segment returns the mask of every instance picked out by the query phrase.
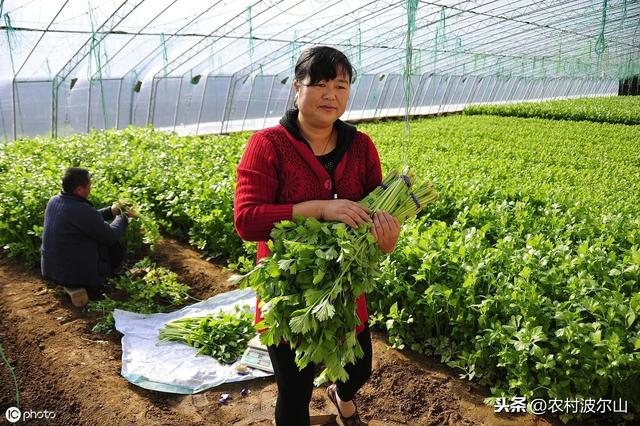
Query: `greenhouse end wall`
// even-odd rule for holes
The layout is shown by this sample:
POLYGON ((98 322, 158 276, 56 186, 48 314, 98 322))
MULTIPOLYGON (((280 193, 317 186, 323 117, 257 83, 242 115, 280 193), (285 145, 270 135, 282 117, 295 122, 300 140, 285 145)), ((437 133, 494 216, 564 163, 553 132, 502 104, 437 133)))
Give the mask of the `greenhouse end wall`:
MULTIPOLYGON (((52 136, 57 137, 103 129, 124 128, 129 125, 142 126, 151 125, 156 128, 181 134, 215 134, 258 129, 277 123, 284 111, 292 106, 293 96, 291 80, 287 74, 273 75, 212 75, 193 77, 169 77, 140 82, 133 78, 65 81, 55 86, 51 80, 6 80, 0 82, 0 137, 5 141, 38 136, 52 136)), ((619 81, 610 79, 531 78, 519 77, 423 74, 411 76, 411 100, 408 112, 404 96, 404 83, 402 74, 362 74, 352 86, 349 103, 343 119, 353 121, 376 118, 404 116, 407 112, 411 115, 429 115, 462 110, 469 105, 618 95, 619 81)))

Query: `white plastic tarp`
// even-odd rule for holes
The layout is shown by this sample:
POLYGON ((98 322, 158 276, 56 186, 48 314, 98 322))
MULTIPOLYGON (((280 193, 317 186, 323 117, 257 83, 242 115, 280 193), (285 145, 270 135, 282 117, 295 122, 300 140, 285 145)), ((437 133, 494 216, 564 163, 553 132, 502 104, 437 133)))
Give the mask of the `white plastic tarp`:
POLYGON ((249 309, 255 309, 255 294, 250 288, 221 294, 171 313, 141 314, 118 310, 114 310, 115 328, 125 335, 122 339, 122 376, 132 383, 146 389, 179 394, 193 394, 226 383, 243 381, 266 376, 271 374, 253 368, 248 375, 241 375, 236 372, 237 361, 230 365, 222 364, 209 356, 196 356, 196 349, 186 345, 172 342, 158 343, 159 330, 168 322, 179 318, 208 315, 220 311, 232 312, 238 306, 249 305, 249 309))

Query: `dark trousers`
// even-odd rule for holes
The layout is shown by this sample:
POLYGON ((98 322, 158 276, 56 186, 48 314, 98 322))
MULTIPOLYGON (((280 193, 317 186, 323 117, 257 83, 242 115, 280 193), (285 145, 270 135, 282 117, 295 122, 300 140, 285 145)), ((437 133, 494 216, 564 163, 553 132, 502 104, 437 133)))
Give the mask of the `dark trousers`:
MULTIPOLYGON (((97 269, 98 276, 103 278, 106 281, 121 271, 126 253, 125 245, 120 241, 110 246, 98 246, 99 258, 99 263, 97 269)), ((43 278, 48 282, 55 285, 60 285, 72 288, 78 288, 82 287, 96 292, 103 288, 103 284, 97 284, 81 282, 82 283, 64 281, 59 279, 54 279, 44 274, 43 270, 43 278)))
MULTIPOLYGON (((315 365, 309 365, 300 371, 295 363, 295 352, 289 345, 282 344, 269 346, 268 350, 275 374, 278 390, 278 394, 275 411, 276 426, 309 426, 309 404, 311 400, 315 370, 315 365)), ((372 348, 370 330, 367 322, 364 330, 357 337, 364 353, 363 357, 356 360, 356 364, 348 364, 345 368, 349 376, 347 382, 337 382, 337 393, 341 400, 346 401, 352 400, 358 390, 364 385, 371 375, 372 361, 372 348)))
POLYGON ((110 266, 109 276, 112 276, 120 271, 122 267, 124 261, 126 250, 125 245, 120 241, 108 247, 109 262, 110 266))

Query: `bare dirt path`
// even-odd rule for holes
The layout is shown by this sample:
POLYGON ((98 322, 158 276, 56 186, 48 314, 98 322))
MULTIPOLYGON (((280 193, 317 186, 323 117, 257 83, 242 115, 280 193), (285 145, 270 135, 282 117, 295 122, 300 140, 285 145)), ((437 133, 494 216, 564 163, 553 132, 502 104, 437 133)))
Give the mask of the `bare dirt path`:
MULTIPOLYGON (((148 391, 132 385, 120 376, 121 360, 120 335, 107 336, 94 334, 90 329, 95 322, 93 314, 74 308, 59 289, 47 287, 41 279, 37 269, 27 267, 10 259, 0 258, 0 340, 18 379, 22 411, 55 411, 55 418, 28 420, 27 424, 97 425, 271 425, 276 395, 275 381, 271 378, 223 386, 195 395, 174 395, 148 391), (231 393, 233 398, 229 404, 221 405, 217 402, 222 392, 231 393), (239 396, 242 387, 249 389, 248 397, 239 396)), ((383 333, 373 332, 374 361, 372 377, 356 398, 361 414, 372 425, 549 425, 549 421, 529 415, 521 416, 496 416, 492 408, 481 403, 488 391, 475 384, 459 379, 453 371, 428 358, 389 349, 383 333)), ((202 299, 234 288, 225 281, 229 274, 220 266, 207 261, 189 247, 171 240, 163 240, 152 257, 157 263, 176 272, 182 281, 192 286, 194 296, 202 299)), ((0 422, 6 422, 4 416, 7 408, 15 405, 16 397, 13 381, 3 362, 0 366, 0 422)), ((334 412, 322 387, 314 390, 311 408, 313 414, 334 412)))

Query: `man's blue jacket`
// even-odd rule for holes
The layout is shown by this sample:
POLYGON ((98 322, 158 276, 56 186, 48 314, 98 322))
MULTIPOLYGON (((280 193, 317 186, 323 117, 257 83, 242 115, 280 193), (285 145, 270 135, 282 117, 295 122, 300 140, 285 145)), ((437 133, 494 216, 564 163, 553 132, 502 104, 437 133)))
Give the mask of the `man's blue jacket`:
POLYGON ((67 286, 90 287, 100 287, 104 285, 108 276, 112 274, 108 247, 116 244, 126 231, 129 217, 120 214, 111 224, 105 222, 114 218, 110 207, 97 210, 89 200, 64 192, 49 199, 45 212, 43 238, 41 250, 41 271, 45 279, 67 286))

